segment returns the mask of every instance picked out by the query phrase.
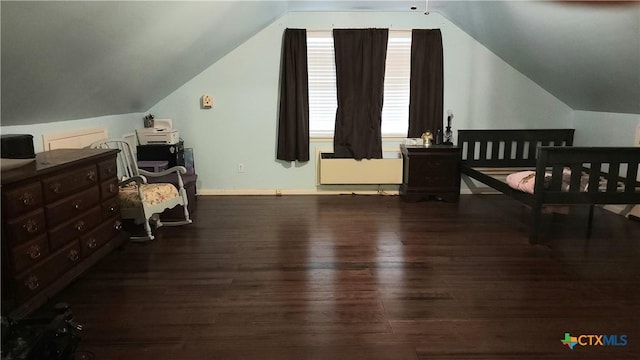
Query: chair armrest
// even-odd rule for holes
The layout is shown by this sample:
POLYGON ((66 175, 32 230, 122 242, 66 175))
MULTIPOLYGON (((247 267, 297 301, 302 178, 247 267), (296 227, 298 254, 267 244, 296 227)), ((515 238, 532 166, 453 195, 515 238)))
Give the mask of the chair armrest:
POLYGON ((147 179, 143 176, 136 176, 129 178, 120 182, 119 181, 119 186, 125 186, 129 184, 134 182, 138 185, 147 183, 147 179))
POLYGON ((143 170, 139 170, 140 173, 150 176, 152 178, 156 178, 165 176, 175 174, 177 179, 177 184, 174 184, 180 192, 185 192, 184 186, 184 182, 182 178, 181 174, 186 174, 186 168, 183 166, 175 166, 160 172, 150 172, 143 170))
POLYGON ((186 168, 183 166, 175 166, 168 169, 158 172, 150 172, 142 169, 138 169, 140 174, 150 177, 159 177, 175 173, 184 174, 187 172, 186 168))

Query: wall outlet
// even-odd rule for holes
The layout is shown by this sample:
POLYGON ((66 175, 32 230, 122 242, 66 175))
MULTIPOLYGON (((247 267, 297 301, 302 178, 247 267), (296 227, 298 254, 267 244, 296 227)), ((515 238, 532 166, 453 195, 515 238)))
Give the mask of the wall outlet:
POLYGON ((202 108, 208 109, 213 107, 213 100, 211 96, 206 94, 202 96, 201 101, 202 108))
POLYGON ((245 171, 245 165, 242 163, 238 163, 237 168, 238 173, 244 173, 245 171))

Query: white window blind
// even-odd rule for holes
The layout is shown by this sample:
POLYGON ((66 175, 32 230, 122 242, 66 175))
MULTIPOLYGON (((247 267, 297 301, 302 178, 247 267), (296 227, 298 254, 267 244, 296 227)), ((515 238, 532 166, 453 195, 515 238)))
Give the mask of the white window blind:
MULTIPOLYGON (((337 103, 333 38, 330 30, 324 31, 307 31, 307 37, 309 98, 310 136, 315 137, 322 137, 333 136, 337 103)), ((408 123, 410 64, 411 31, 389 31, 384 87, 384 101, 382 115, 382 126, 381 130, 383 136, 406 136, 408 123)))
POLYGON ((337 106, 336 79, 335 72, 334 45, 331 31, 307 31, 307 38, 309 105, 309 120, 310 136, 320 137, 333 136, 335 117, 337 106))

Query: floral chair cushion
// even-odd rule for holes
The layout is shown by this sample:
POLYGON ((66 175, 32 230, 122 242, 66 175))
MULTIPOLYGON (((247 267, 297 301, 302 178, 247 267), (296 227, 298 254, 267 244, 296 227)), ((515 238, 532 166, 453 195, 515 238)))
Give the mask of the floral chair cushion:
MULTIPOLYGON (((151 184, 140 184, 146 203, 149 205, 154 205, 179 196, 178 190, 171 184, 167 183, 155 183, 151 184)), ((133 183, 120 189, 119 196, 122 207, 135 207, 140 205, 140 199, 138 192, 137 185, 133 183)))

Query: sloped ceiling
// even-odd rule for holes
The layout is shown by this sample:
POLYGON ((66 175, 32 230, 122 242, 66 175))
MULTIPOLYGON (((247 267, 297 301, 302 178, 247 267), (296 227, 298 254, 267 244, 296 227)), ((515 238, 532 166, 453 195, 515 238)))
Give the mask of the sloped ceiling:
MULTIPOLYGON (((424 12, 426 1, 316 1, 249 1, 147 2, 89 1, 1 2, 1 122, 2 126, 49 122, 145 111, 240 44, 288 11, 389 11, 424 12)), ((429 11, 440 13, 506 61, 573 109, 582 110, 640 114, 640 3, 605 5, 594 2, 534 1, 429 1, 429 11)))
POLYGON ((567 2, 547 1, 540 2, 516 1, 496 2, 445 2, 439 5, 442 12, 462 29, 518 70, 575 110, 580 110, 640 114, 640 7, 638 2, 605 4, 594 1, 567 2))

